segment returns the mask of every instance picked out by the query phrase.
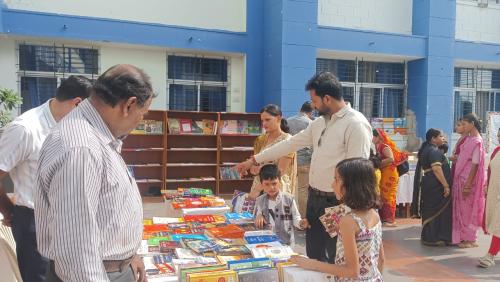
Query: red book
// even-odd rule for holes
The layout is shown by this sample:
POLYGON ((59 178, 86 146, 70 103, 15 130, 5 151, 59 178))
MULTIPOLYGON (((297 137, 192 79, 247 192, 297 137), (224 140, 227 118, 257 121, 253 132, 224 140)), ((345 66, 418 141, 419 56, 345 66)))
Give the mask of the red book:
POLYGON ((192 120, 188 119, 180 119, 180 129, 181 133, 192 133, 192 120))
POLYGON ((225 238, 234 239, 243 238, 244 236, 245 230, 234 224, 230 224, 230 225, 219 227, 211 228, 207 229, 213 236, 221 238, 225 238))

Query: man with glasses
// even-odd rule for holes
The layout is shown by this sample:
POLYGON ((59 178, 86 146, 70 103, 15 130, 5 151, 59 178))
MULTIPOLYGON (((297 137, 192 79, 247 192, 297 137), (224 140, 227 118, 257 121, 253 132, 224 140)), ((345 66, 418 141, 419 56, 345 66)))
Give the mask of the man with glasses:
POLYGON ((240 173, 245 174, 251 166, 278 159, 283 156, 306 147, 313 147, 309 178, 309 191, 306 216, 310 226, 306 232, 306 249, 308 258, 334 263, 336 250, 336 238, 331 238, 322 225, 319 219, 324 213, 325 208, 339 204, 333 192, 332 186, 334 178, 334 169, 339 162, 345 159, 358 157, 369 158, 372 139, 372 129, 364 115, 353 109, 343 100, 341 84, 331 72, 321 72, 312 77, 305 86, 310 95, 313 107, 317 110, 320 117, 314 120, 306 129, 286 140, 282 141, 241 163, 235 167, 240 173))

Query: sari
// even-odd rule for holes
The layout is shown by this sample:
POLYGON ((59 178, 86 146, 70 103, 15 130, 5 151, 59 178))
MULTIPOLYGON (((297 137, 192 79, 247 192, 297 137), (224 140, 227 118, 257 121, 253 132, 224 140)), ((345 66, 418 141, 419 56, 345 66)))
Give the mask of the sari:
POLYGON ((484 224, 483 228, 486 234, 491 234, 496 237, 500 237, 500 213, 498 212, 498 208, 500 205, 500 154, 497 153, 500 152, 500 146, 493 151, 490 160, 490 164, 488 170, 488 190, 486 202, 486 207, 484 217, 484 224))
POLYGON ((461 147, 461 151, 456 162, 454 174, 452 194, 453 201, 452 203, 453 209, 452 242, 457 245, 463 241, 475 242, 477 238, 477 229, 481 227, 484 215, 485 201, 484 187, 486 183, 487 175, 485 167, 485 154, 482 137, 466 137, 461 147), (463 188, 473 165, 472 158, 474 150, 479 150, 479 160, 477 173, 472 182, 470 195, 466 196, 463 195, 463 188))
POLYGON ((393 154, 394 159, 393 163, 381 169, 380 193, 382 203, 381 214, 382 221, 389 222, 393 222, 395 221, 397 189, 399 180, 399 175, 396 167, 407 159, 407 155, 399 150, 391 139, 386 135, 384 131, 380 129, 376 129, 382 142, 376 146, 376 150, 382 161, 388 157, 383 154, 384 148, 389 148, 393 154))
MULTIPOLYGON (((455 146, 455 148, 452 154, 452 156, 455 155, 459 155, 461 151, 461 147, 465 141, 466 140, 466 136, 461 136, 457 142, 457 143, 455 146)), ((454 177, 454 174, 456 166, 456 161, 452 163, 451 170, 451 178, 453 181, 454 177)))
MULTIPOLYGON (((286 158, 290 158, 292 161, 281 177, 282 189, 283 192, 287 192, 294 196, 296 187, 297 177, 297 159, 295 151, 283 157, 286 158)), ((272 142, 266 145, 268 141, 268 133, 263 134, 256 138, 254 145, 254 155, 259 153, 264 150, 274 145, 291 137, 291 135, 283 132, 281 135, 272 142)), ((257 186, 261 184, 259 176, 255 176, 252 184, 251 191, 257 188, 257 186)), ((272 163, 278 165, 279 159, 269 163, 272 163)))
POLYGON ((422 218, 422 225, 421 240, 423 244, 430 245, 446 244, 451 242, 452 228, 452 216, 451 195, 444 198, 444 188, 432 170, 432 166, 438 165, 441 166, 444 175, 449 185, 451 179, 450 174, 451 174, 448 160, 444 154, 440 152, 437 146, 430 144, 425 147, 419 160, 421 164, 424 174, 421 181, 420 208, 419 210, 422 218))

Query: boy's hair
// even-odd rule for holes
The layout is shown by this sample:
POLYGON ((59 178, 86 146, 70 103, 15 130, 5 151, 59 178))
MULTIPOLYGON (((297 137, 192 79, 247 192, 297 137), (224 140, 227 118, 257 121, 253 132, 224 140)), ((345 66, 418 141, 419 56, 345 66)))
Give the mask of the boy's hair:
POLYGON ((263 166, 262 166, 259 173, 259 177, 261 182, 263 182, 265 180, 274 180, 280 178, 281 176, 278 166, 274 164, 267 164, 263 166))
POLYGON ((379 205, 378 198, 375 190, 376 184, 376 179, 373 165, 370 160, 362 158, 352 158, 341 161, 336 168, 342 180, 345 194, 344 193, 343 202, 352 209, 364 210, 378 207, 379 205))

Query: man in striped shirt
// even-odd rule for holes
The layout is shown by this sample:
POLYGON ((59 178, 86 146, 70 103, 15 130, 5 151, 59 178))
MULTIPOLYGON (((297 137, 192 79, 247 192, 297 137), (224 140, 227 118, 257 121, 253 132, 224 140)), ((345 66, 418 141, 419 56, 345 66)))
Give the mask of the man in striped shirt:
POLYGON ((51 260, 47 281, 145 281, 144 267, 139 257, 134 256, 140 245, 142 234, 142 202, 135 180, 129 173, 120 154, 122 142, 121 137, 125 136, 137 126, 149 109, 153 96, 152 88, 149 77, 141 70, 131 65, 118 65, 109 69, 99 77, 89 98, 85 101, 55 128, 48 137, 42 148, 37 176, 37 191, 35 201, 35 213, 39 251, 51 260))
POLYGON ((44 281, 48 264, 48 260, 40 255, 37 250, 34 211, 35 180, 39 154, 43 143, 52 128, 84 99, 88 97, 90 89, 92 85, 90 80, 82 76, 68 76, 58 88, 54 99, 50 99, 45 103, 22 114, 6 126, 0 140, 0 211, 4 217, 3 224, 12 227, 12 231, 16 244, 17 261, 23 281, 27 282, 34 281, 38 282, 44 281), (14 203, 9 199, 1 186, 1 181, 8 173, 14 182, 14 203))

